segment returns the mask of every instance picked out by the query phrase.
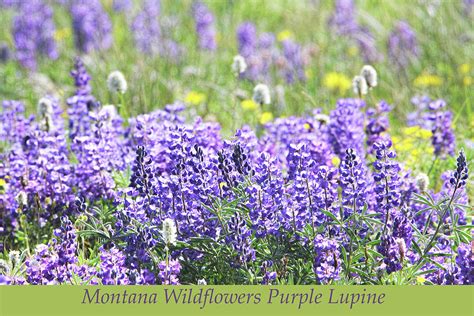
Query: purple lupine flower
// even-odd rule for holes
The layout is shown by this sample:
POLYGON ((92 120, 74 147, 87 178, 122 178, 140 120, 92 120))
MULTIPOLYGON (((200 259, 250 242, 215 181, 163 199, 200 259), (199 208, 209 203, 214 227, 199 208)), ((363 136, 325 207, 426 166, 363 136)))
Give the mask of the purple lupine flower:
POLYGON ((258 42, 257 36, 257 32, 256 28, 254 24, 250 22, 244 22, 240 24, 236 32, 238 44, 238 50, 240 55, 247 59, 249 57, 254 54, 257 48, 258 42))
POLYGON ((16 8, 20 6, 21 4, 21 0, 1 0, 0 3, 0 8, 16 8))
POLYGON ((338 249, 339 245, 335 240, 327 239, 321 235, 317 235, 313 242, 315 255, 313 266, 314 272, 317 278, 318 283, 323 284, 327 284, 334 280, 338 280, 340 278, 340 274, 342 270, 339 250, 338 249))
POLYGON ((125 257, 123 253, 118 249, 114 247, 106 251, 102 246, 100 252, 100 257, 101 261, 100 268, 98 275, 103 285, 126 285, 131 283, 127 275, 128 270, 125 266, 125 257))
POLYGON ((178 60, 183 54, 183 47, 167 35, 173 32, 173 26, 162 29, 160 22, 161 2, 158 0, 146 0, 143 4, 143 8, 135 17, 132 22, 131 27, 136 45, 140 51, 146 54, 153 55, 158 54, 174 61, 178 60))
POLYGON ((383 267, 380 269, 385 269, 389 274, 402 269, 402 265, 404 257, 406 252, 406 248, 404 240, 400 238, 396 238, 388 234, 386 234, 381 237, 381 243, 377 247, 377 251, 384 256, 383 261, 383 267))
POLYGON ((113 0, 113 4, 112 6, 114 11, 119 12, 126 12, 132 9, 133 7, 133 2, 130 0, 113 0))
POLYGON ((51 59, 59 58, 54 37, 55 27, 53 19, 53 12, 52 8, 41 0, 35 0, 20 4, 18 15, 14 18, 13 25, 13 34, 17 58, 22 66, 31 70, 36 70, 37 66, 37 55, 41 54, 51 59))
POLYGON ((28 132, 30 123, 33 119, 33 117, 27 120, 24 116, 25 110, 23 102, 12 100, 5 100, 2 102, 2 106, 3 110, 0 113, 0 121, 3 123, 0 126, 0 140, 9 143, 13 143, 21 141, 28 132))
POLYGON ((283 176, 278 167, 276 160, 267 153, 261 153, 256 160, 255 167, 255 173, 253 177, 255 184, 246 188, 249 198, 247 205, 249 209, 249 216, 252 223, 252 227, 255 231, 256 237, 263 237, 269 234, 276 234, 281 224, 281 211, 284 206, 284 183, 283 176))
POLYGON ((133 20, 131 27, 136 44, 139 50, 148 54, 155 54, 159 52, 161 36, 161 29, 158 21, 161 9, 161 4, 159 0, 146 0, 143 4, 143 8, 133 20))
POLYGON ((365 105, 365 101, 358 99, 339 99, 337 102, 336 109, 330 112, 329 133, 329 140, 333 148, 335 154, 339 156, 340 159, 343 159, 345 155, 345 151, 349 148, 353 148, 359 157, 365 157, 364 142, 365 134, 363 129, 364 121, 364 116, 361 110, 365 105))
POLYGON ((358 32, 353 35, 354 40, 357 44, 364 60, 367 63, 372 63, 377 62, 383 60, 383 55, 377 50, 376 41, 374 36, 367 27, 360 27, 358 32))
POLYGON ((57 254, 57 265, 64 266, 68 264, 73 264, 77 262, 77 239, 76 230, 72 223, 68 218, 64 216, 61 220, 61 227, 54 230, 54 238, 52 242, 54 249, 57 254))
POLYGON ((175 260, 171 259, 166 261, 162 261, 157 265, 160 271, 158 274, 159 279, 160 278, 162 286, 163 285, 179 285, 179 279, 178 277, 181 270, 181 266, 178 260, 175 260))
POLYGON ((361 213, 366 203, 367 199, 368 184, 366 179, 367 177, 367 169, 353 149, 347 149, 345 158, 341 161, 340 168, 340 172, 341 176, 340 180, 342 189, 342 204, 344 208, 344 215, 347 217, 354 213, 361 213))
POLYGON ((237 260, 233 263, 237 266, 243 265, 255 260, 255 251, 251 245, 251 231, 247 227, 246 223, 239 213, 235 213, 228 222, 227 227, 229 233, 226 237, 226 242, 230 245, 237 255, 237 260))
MULTIPOLYGON (((238 44, 239 54, 244 57, 247 65, 247 68, 244 73, 240 74, 240 78, 243 78, 254 81, 270 81, 270 68, 272 64, 277 58, 278 54, 275 45, 275 36, 271 33, 263 33, 258 36, 255 25, 251 22, 244 22, 239 25, 236 32, 238 44)), ((301 54, 293 54, 297 57, 293 58, 292 54, 288 51, 288 57, 295 61, 300 58, 301 54)), ((286 62, 283 56, 278 64, 282 67, 286 62)))
POLYGON ((77 49, 85 53, 89 53, 95 50, 106 50, 111 47, 113 42, 112 31, 112 24, 100 1, 98 0, 78 0, 72 2, 70 8, 72 19, 74 34, 74 39, 77 49))
POLYGON ((411 99, 411 104, 416 107, 414 111, 407 114, 407 126, 419 126, 426 129, 431 129, 432 122, 428 120, 429 114, 426 113, 432 100, 429 96, 423 95, 425 96, 416 96, 411 99))
POLYGON ((56 281, 56 274, 58 270, 57 267, 57 261, 52 255, 48 246, 43 244, 41 244, 36 246, 35 252, 33 256, 29 258, 25 261, 26 271, 26 279, 29 284, 35 285, 39 285, 54 284, 56 281))
POLYGON ((398 239, 403 239, 404 243, 406 247, 410 248, 412 242, 413 236, 413 232, 411 220, 404 214, 399 211, 394 217, 391 227, 392 231, 392 236, 398 239))
POLYGON ((457 166, 455 171, 451 177, 450 179, 450 183, 454 188, 454 190, 462 188, 466 186, 466 182, 468 178, 468 170, 466 158, 464 152, 461 150, 457 159, 457 166))
POLYGON ((44 285, 51 284, 73 284, 73 273, 78 272, 77 259, 77 248, 76 231, 72 223, 66 216, 61 219, 62 226, 54 231, 54 237, 49 245, 42 244, 37 246, 34 255, 25 261, 26 269, 27 283, 32 284, 44 285))
POLYGON ((372 34, 369 29, 358 24, 356 16, 357 14, 355 4, 353 0, 336 0, 333 14, 331 16, 328 21, 329 26, 338 34, 346 37, 352 40, 357 44, 362 55, 365 61, 369 63, 381 60, 383 57, 377 50, 374 36, 372 34))
POLYGON ((367 137, 367 142, 366 142, 369 154, 373 152, 373 145, 377 142, 379 142, 387 139, 389 136, 383 134, 389 129, 389 125, 388 114, 391 110, 391 106, 385 101, 382 101, 377 104, 376 109, 372 108, 368 109, 366 113, 368 117, 368 121, 365 130, 367 137))
POLYGON ((446 107, 446 101, 439 99, 439 100, 433 101, 429 103, 429 108, 430 112, 428 119, 430 122, 432 134, 432 144, 434 148, 434 154, 442 159, 446 158, 447 155, 454 156, 455 146, 455 135, 452 126, 452 111, 442 111, 442 109, 446 107))
POLYGON ((214 25, 214 17, 212 13, 209 9, 204 3, 198 1, 193 4, 192 9, 196 27, 196 32, 199 38, 199 47, 203 50, 213 51, 217 49, 216 37, 216 33, 214 25))
POLYGON ((474 13, 474 0, 463 0, 463 4, 464 10, 465 15, 469 17, 472 17, 474 13))
POLYGON ((69 136, 72 141, 77 136, 83 136, 88 134, 90 129, 89 114, 88 116, 89 111, 96 107, 95 99, 91 94, 91 87, 89 83, 90 79, 91 79, 82 61, 79 57, 76 57, 74 63, 74 67, 70 74, 73 77, 76 89, 74 96, 67 99, 67 103, 69 107, 68 111, 69 123, 69 136))
POLYGON ((356 11, 355 4, 353 0, 336 0, 335 3, 334 11, 330 18, 329 17, 328 23, 331 27, 335 29, 338 34, 343 35, 350 35, 358 31, 359 27, 356 18, 356 11))
POLYGON ((374 179, 376 183, 375 190, 377 206, 376 204, 376 210, 383 218, 387 219, 393 210, 400 205, 400 198, 401 196, 399 191, 400 183, 400 179, 399 175, 400 167, 398 163, 393 160, 396 156, 395 152, 391 150, 392 144, 391 140, 379 142, 374 144, 374 148, 376 159, 377 159, 373 164, 375 170, 374 175, 374 179))
POLYGON ((91 97, 92 88, 89 83, 91 79, 90 75, 89 75, 85 66, 81 59, 79 57, 75 57, 74 62, 74 67, 70 74, 73 77, 75 86, 76 88, 75 95, 80 96, 84 96, 91 97))
POLYGON ((416 35, 415 31, 411 27, 406 21, 398 21, 394 29, 389 36, 387 44, 388 50, 388 55, 391 60, 395 65, 401 69, 405 68, 415 59, 419 56, 420 52, 416 35))
POLYGON ((286 65, 283 70, 285 79, 287 83, 293 83, 297 80, 303 82, 306 80, 306 77, 304 69, 304 64, 301 47, 300 45, 291 40, 286 40, 282 43, 283 47, 283 55, 286 61, 286 65))
POLYGON ((74 138, 71 147, 76 156, 78 163, 75 167, 75 177, 76 185, 81 193, 81 195, 93 200, 102 198, 109 199, 115 197, 115 183, 112 177, 112 170, 123 170, 127 153, 127 149, 124 144, 123 135, 124 133, 121 127, 121 121, 115 113, 115 118, 111 117, 109 113, 100 113, 89 112, 90 134, 83 136, 78 136, 74 138))
POLYGON ((474 278, 473 272, 472 268, 473 268, 474 261, 472 253, 472 247, 468 244, 459 244, 457 251, 457 255, 455 260, 458 271, 457 279, 459 280, 458 284, 470 285, 473 284, 474 278))
POLYGON ((271 268, 273 264, 273 262, 271 261, 264 261, 262 264, 260 269, 263 276, 261 284, 268 285, 266 284, 271 284, 277 277, 277 273, 273 271, 269 271, 269 268, 271 268))

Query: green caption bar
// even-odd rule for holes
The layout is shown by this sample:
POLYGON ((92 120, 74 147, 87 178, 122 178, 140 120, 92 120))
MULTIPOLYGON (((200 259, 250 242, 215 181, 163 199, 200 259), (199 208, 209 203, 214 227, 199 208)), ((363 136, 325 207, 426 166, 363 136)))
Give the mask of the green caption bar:
POLYGON ((129 286, 125 287, 113 286, 1 286, 0 291, 0 316, 25 315, 99 315, 103 316, 108 315, 187 315, 198 314, 227 316, 232 315, 283 315, 378 315, 425 315, 474 316, 473 298, 474 286, 295 286, 180 286, 174 287, 152 286, 129 286))

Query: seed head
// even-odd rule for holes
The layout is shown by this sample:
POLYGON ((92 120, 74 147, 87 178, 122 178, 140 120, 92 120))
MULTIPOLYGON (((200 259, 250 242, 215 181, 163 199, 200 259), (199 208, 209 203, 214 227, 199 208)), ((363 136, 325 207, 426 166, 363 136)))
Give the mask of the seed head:
POLYGON ((360 97, 363 95, 366 95, 368 92, 368 86, 366 80, 361 76, 355 76, 353 79, 352 84, 354 93, 360 97))
POLYGON ((118 93, 122 94, 126 92, 127 88, 127 82, 123 74, 119 71, 114 71, 109 74, 107 81, 108 89, 113 93, 118 93))
POLYGON ((166 245, 175 245, 176 243, 177 235, 177 231, 176 226, 174 220, 168 218, 163 221, 162 234, 163 239, 166 245))
POLYGON ((375 69, 375 68, 370 65, 364 65, 362 69, 360 75, 361 76, 364 78, 369 88, 371 88, 377 86, 377 73, 375 69))
POLYGON ((271 102, 270 91, 267 85, 263 84, 257 84, 254 89, 254 91, 253 98, 255 102, 261 105, 266 104, 270 104, 271 102))
POLYGON ((247 65, 245 59, 241 55, 237 55, 233 58, 232 69, 232 70, 237 76, 242 73, 247 69, 247 65))

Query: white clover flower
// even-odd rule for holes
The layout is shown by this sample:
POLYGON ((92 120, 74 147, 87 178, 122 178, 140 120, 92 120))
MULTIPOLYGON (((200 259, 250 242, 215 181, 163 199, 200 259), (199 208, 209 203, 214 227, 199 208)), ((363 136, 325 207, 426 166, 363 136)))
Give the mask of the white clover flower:
POLYGON ((240 55, 236 55, 233 59, 232 67, 232 71, 237 75, 241 74, 242 73, 247 69, 247 65, 244 57, 240 55))
POLYGON ((360 97, 363 95, 366 95, 368 92, 368 86, 366 80, 361 76, 355 76, 353 79, 352 84, 354 93, 360 97))
POLYGON ((365 79, 367 84, 369 88, 376 87, 377 85, 377 73, 374 67, 370 65, 364 65, 361 71, 360 76, 361 76, 365 79))
POLYGON ((253 100, 257 103, 261 105, 266 104, 270 104, 271 102, 270 91, 267 85, 263 84, 257 84, 254 89, 253 100))
POLYGON ((321 113, 314 115, 314 119, 319 122, 326 124, 329 124, 330 120, 330 117, 329 116, 325 114, 319 114, 321 113))
POLYGON ((421 173, 417 175, 416 180, 416 184, 418 188, 421 192, 426 192, 429 186, 429 179, 428 175, 424 173, 421 173))
POLYGON ((118 93, 122 94, 126 92, 127 88, 127 82, 123 74, 119 71, 114 71, 109 74, 109 75, 107 79, 108 90, 114 93, 118 93))
POLYGON ((53 113, 53 103, 51 99, 42 97, 38 102, 38 111, 41 117, 51 116, 53 113))
POLYGON ((168 218, 163 221, 162 234, 163 239, 166 245, 170 245, 168 244, 174 245, 176 244, 177 236, 177 231, 176 226, 174 220, 168 218))

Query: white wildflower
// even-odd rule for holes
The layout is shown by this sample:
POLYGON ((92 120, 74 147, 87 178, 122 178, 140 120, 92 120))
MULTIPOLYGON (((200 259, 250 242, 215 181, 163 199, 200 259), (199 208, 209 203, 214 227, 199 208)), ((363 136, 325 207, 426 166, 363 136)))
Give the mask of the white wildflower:
POLYGON ((271 102, 270 91, 267 85, 263 84, 257 84, 254 89, 253 100, 257 103, 261 105, 266 104, 270 104, 271 102))
POLYGON ((19 205, 22 206, 27 206, 27 196, 26 192, 22 191, 20 191, 16 196, 16 200, 19 205))
POLYGON ((162 234, 163 239, 166 245, 170 245, 168 244, 174 245, 176 244, 177 236, 177 231, 176 226, 174 220, 168 218, 163 221, 162 234))
POLYGON ((316 114, 314 117, 315 120, 321 123, 325 124, 329 124, 330 120, 330 117, 328 115, 324 114, 316 114))
POLYGON ((205 279, 199 279, 197 283, 199 285, 207 285, 207 283, 205 279))
POLYGON ((47 98, 41 98, 38 102, 38 111, 41 117, 46 117, 47 115, 51 116, 53 113, 53 103, 51 99, 47 98))
POLYGON ((364 78, 369 88, 376 87, 377 85, 377 73, 374 67, 370 65, 364 65, 362 69, 360 75, 361 76, 364 78))
POLYGON ((114 71, 109 74, 107 81, 108 88, 109 90, 110 91, 114 93, 118 93, 122 94, 126 92, 127 88, 127 82, 123 74, 119 71, 114 71))
POLYGON ((247 69, 247 65, 245 59, 245 58, 240 55, 236 55, 233 59, 232 67, 232 71, 237 75, 238 75, 242 73, 247 69))
POLYGON ((353 79, 352 84, 354 93, 360 97, 363 95, 366 95, 368 92, 368 86, 366 80, 361 76, 355 76, 353 79))
POLYGON ((429 186, 429 179, 428 175, 424 173, 421 173, 417 175, 416 180, 416 184, 418 188, 421 192, 426 192, 429 186))

